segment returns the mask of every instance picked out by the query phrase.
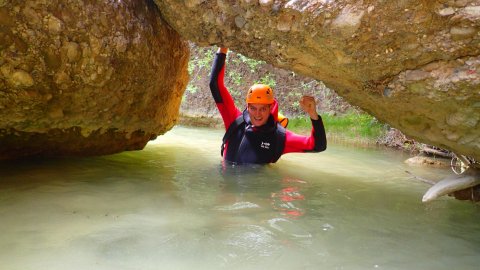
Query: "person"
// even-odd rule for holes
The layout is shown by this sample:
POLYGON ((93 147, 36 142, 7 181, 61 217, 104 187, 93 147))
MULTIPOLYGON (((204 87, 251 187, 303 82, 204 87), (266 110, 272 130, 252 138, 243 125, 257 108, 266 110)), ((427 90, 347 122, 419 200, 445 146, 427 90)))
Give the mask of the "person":
POLYGON ((316 103, 314 98, 310 96, 303 96, 300 100, 301 108, 311 117, 312 129, 310 136, 304 136, 296 134, 286 129, 278 123, 278 104, 274 97, 273 89, 267 85, 261 84, 255 84, 248 90, 246 98, 247 107, 242 113, 235 105, 233 99, 224 84, 225 64, 228 49, 221 47, 217 52, 212 67, 210 82, 210 87, 212 95, 223 120, 226 130, 222 144, 221 154, 225 160, 236 163, 245 163, 264 164, 276 162, 283 154, 297 152, 320 152, 326 150, 327 143, 324 126, 321 118, 316 111, 316 103))

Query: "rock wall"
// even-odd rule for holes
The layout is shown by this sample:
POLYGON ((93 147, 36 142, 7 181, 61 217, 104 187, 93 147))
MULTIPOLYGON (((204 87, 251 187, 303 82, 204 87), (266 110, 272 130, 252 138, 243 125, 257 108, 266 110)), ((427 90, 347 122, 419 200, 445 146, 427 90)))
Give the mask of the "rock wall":
POLYGON ((245 55, 324 81, 328 87, 335 90, 352 104, 358 106, 415 139, 480 159, 480 36, 478 30, 480 26, 480 0, 404 0, 400 1, 324 0, 319 1, 307 0, 264 0, 216 1, 194 0, 179 1, 171 0, 155 0, 163 16, 182 36, 201 45, 220 45, 229 47, 245 55))
POLYGON ((143 148, 148 141, 167 131, 175 124, 182 95, 188 80, 187 68, 188 54, 188 45, 162 20, 157 7, 151 0, 98 1, 80 0, 40 0, 18 1, 0 0, 0 159, 34 155, 62 156, 67 155, 98 155, 143 148))

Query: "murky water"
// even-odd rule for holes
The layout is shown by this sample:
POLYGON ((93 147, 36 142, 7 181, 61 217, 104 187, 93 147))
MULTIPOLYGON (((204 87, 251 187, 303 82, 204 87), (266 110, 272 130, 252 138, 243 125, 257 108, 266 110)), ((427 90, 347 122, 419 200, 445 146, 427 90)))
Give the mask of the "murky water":
POLYGON ((477 269, 480 264, 480 206, 445 197, 430 204, 422 204, 420 199, 429 186, 411 179, 404 171, 409 170, 420 176, 437 179, 449 174, 448 170, 428 169, 403 165, 404 156, 391 152, 330 146, 326 153, 314 154, 288 154, 273 166, 222 166, 219 152, 222 131, 176 127, 173 131, 151 143, 144 151, 126 153, 104 157, 61 160, 39 160, 0 164, 0 269, 34 269, 326 269, 477 269))

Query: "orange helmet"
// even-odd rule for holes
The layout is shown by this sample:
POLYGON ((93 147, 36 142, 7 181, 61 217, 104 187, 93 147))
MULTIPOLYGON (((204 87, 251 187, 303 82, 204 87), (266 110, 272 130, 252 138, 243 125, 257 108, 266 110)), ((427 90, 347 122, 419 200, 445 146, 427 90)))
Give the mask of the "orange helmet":
POLYGON ((247 104, 248 103, 270 104, 274 103, 274 95, 273 91, 268 85, 260 84, 254 84, 248 91, 246 99, 247 104))

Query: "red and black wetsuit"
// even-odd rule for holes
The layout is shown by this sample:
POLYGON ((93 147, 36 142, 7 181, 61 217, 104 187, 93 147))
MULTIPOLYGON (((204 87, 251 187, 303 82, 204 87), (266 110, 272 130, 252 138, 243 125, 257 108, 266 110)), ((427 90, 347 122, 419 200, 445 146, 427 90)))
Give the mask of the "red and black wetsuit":
POLYGON ((325 150, 327 144, 324 126, 321 117, 317 120, 312 120, 312 130, 310 136, 303 136, 284 129, 277 123, 278 105, 276 100, 271 109, 271 114, 266 124, 260 127, 252 127, 247 111, 242 112, 236 107, 230 94, 224 84, 225 66, 226 53, 217 53, 213 64, 210 81, 210 88, 214 99, 222 117, 226 129, 236 122, 242 123, 227 140, 223 154, 225 160, 241 163, 256 163, 260 164, 276 162, 281 155, 294 152, 320 152, 325 150))

